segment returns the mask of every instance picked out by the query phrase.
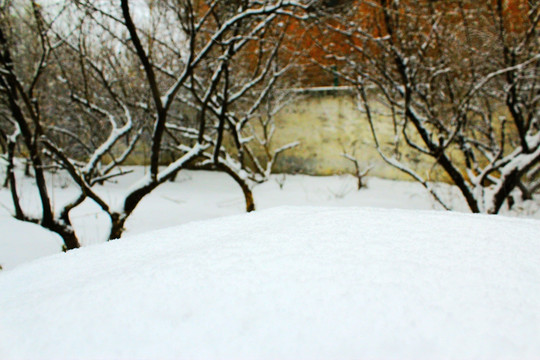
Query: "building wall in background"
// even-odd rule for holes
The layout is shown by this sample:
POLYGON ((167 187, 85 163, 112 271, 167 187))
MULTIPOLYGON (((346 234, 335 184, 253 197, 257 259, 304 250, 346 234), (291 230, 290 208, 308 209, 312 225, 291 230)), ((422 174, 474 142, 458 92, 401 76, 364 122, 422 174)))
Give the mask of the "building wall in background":
MULTIPOLYGON (((276 133, 273 144, 274 149, 281 146, 294 141, 300 141, 301 145, 282 154, 273 170, 278 173, 299 173, 313 175, 328 175, 354 172, 354 167, 352 163, 341 155, 346 152, 356 157, 363 166, 373 166, 370 175, 388 178, 410 180, 409 176, 404 174, 385 163, 376 151, 368 121, 363 113, 358 109, 352 91, 345 88, 332 89, 313 89, 300 94, 298 100, 283 109, 276 117, 276 133)), ((381 141, 384 145, 387 153, 391 153, 393 149, 393 127, 390 118, 386 116, 384 107, 380 105, 379 110, 377 127, 381 141)), ((405 153, 406 159, 410 166, 425 175, 428 171, 433 179, 440 179, 440 176, 429 159, 414 158, 405 153)))

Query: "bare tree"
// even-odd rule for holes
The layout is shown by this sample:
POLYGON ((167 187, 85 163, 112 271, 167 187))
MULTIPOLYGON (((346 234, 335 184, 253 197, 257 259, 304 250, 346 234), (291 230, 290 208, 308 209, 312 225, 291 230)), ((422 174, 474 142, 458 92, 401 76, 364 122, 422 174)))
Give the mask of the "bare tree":
MULTIPOLYGON (((243 191, 247 211, 253 211, 255 207, 252 191, 254 185, 268 180, 276 159, 284 151, 298 145, 297 141, 275 149, 271 149, 271 142, 275 131, 274 116, 293 96, 276 88, 282 76, 293 64, 291 56, 283 58, 279 56, 283 39, 286 33, 286 26, 278 21, 278 25, 266 26, 260 34, 251 34, 244 48, 238 47, 244 39, 236 35, 229 41, 222 44, 214 57, 204 64, 204 71, 193 75, 193 79, 186 86, 188 92, 182 101, 197 111, 198 116, 205 116, 211 125, 205 140, 212 146, 203 152, 201 158, 192 168, 205 169, 214 169, 228 173, 243 191), (231 61, 234 55, 238 61, 231 61)), ((224 22, 222 17, 231 11, 236 13, 242 10, 242 4, 230 5, 212 14, 217 24, 224 22)), ((183 126, 170 122, 168 129, 179 132, 186 137, 194 137, 197 133, 196 128, 183 126)), ((238 34, 247 30, 245 23, 239 25, 234 31, 238 34)))
MULTIPOLYGON (((7 136, 8 181, 14 206, 14 217, 20 220, 36 223, 62 237, 66 250, 80 247, 79 240, 72 226, 69 213, 89 197, 107 211, 109 206, 91 189, 95 184, 118 174, 110 174, 117 164, 122 162, 133 148, 134 141, 127 148, 123 155, 116 159, 111 150, 134 129, 130 109, 124 104, 116 100, 116 105, 124 110, 121 117, 111 108, 101 107, 97 101, 90 101, 91 93, 78 94, 65 69, 74 67, 75 62, 58 58, 67 56, 69 52, 69 42, 53 33, 54 20, 47 21, 43 15, 41 6, 32 0, 22 12, 16 12, 8 5, 2 9, 2 23, 0 29, 0 44, 2 51, 0 58, 0 85, 10 116, 6 119, 12 128, 12 135, 7 136), (23 149, 21 153, 27 153, 33 172, 41 204, 41 215, 22 208, 17 185, 17 178, 14 168, 15 148, 19 140, 23 149), (60 207, 54 208, 46 173, 48 168, 55 167, 55 162, 67 171, 80 188, 80 194, 70 202, 60 207), (100 136, 93 136, 75 124, 94 124, 94 133, 99 132, 100 136), (15 26, 27 32, 28 38, 16 38, 15 26), (28 47, 31 40, 37 44, 32 52, 18 43, 28 47), (85 151, 81 154, 73 144, 81 146, 85 151), (108 164, 102 167, 106 155, 108 164)), ((83 87, 88 90, 87 71, 82 71, 83 87)), ((92 75, 96 77, 96 69, 92 69, 92 75)), ((100 91, 93 86, 92 91, 100 91)))
MULTIPOLYGON (((156 121, 153 129, 149 181, 129 195, 124 203, 123 210, 112 215, 113 223, 118 222, 118 230, 122 227, 125 220, 143 196, 183 168, 198 161, 200 166, 206 166, 206 161, 200 162, 201 158, 211 161, 212 165, 232 176, 241 187, 246 198, 246 208, 249 212, 255 208, 251 193, 243 177, 246 168, 234 166, 226 155, 222 154, 224 134, 226 126, 233 135, 237 146, 242 146, 238 133, 239 125, 234 123, 230 112, 231 104, 244 97, 247 92, 259 85, 268 76, 270 65, 252 73, 251 80, 240 88, 235 88, 231 78, 233 60, 242 54, 242 50, 252 44, 254 38, 259 38, 266 29, 281 16, 295 16, 291 9, 304 7, 301 3, 294 1, 277 1, 273 2, 241 1, 226 3, 216 1, 202 2, 194 2, 187 0, 166 2, 162 3, 162 9, 176 15, 186 37, 186 52, 178 69, 170 69, 157 65, 145 50, 138 35, 138 31, 131 18, 128 0, 123 0, 122 5, 122 15, 134 49, 144 69, 151 92, 156 121), (188 143, 182 142, 175 146, 184 154, 167 167, 163 172, 159 172, 160 153, 169 117, 175 103, 179 101, 183 89, 187 89, 196 102, 197 116, 194 131, 197 137, 188 143), (158 71, 168 78, 170 85, 164 92, 160 90, 157 80, 158 71), (214 127, 211 119, 212 114, 218 123, 214 127), (211 155, 205 151, 212 149, 211 155)), ((270 55, 268 64, 273 63, 274 55, 270 55)), ((273 78, 278 77, 274 71, 273 78)))
POLYGON ((13 15, 11 4, 7 3, 1 10, 0 45, 1 49, 0 60, 0 86, 11 115, 10 121, 14 126, 13 135, 9 140, 8 160, 9 164, 8 176, 15 210, 15 217, 20 220, 35 222, 50 230, 58 233, 63 239, 68 248, 78 247, 79 245, 74 233, 70 228, 69 224, 61 224, 55 219, 45 177, 44 162, 40 144, 40 140, 43 133, 42 121, 40 109, 36 100, 38 95, 36 91, 41 77, 45 71, 46 63, 49 59, 51 47, 46 36, 46 31, 38 10, 38 5, 32 1, 31 6, 33 12, 31 25, 37 29, 40 53, 36 60, 34 70, 24 69, 20 70, 15 67, 14 57, 20 54, 14 54, 13 49, 16 49, 15 27, 17 24, 13 21, 22 19, 13 15), (31 160, 42 207, 42 214, 40 218, 31 217, 23 212, 19 199, 13 167, 13 155, 16 138, 19 134, 31 160))
POLYGON ((342 35, 351 50, 348 54, 328 53, 339 65, 339 71, 324 66, 328 71, 333 71, 356 87, 359 107, 368 118, 378 151, 387 163, 405 172, 424 185, 444 207, 449 208, 437 193, 429 179, 418 173, 400 159, 400 155, 405 149, 431 159, 459 189, 472 212, 497 213, 528 172, 533 171, 540 161, 540 46, 538 33, 540 16, 540 4, 535 1, 487 1, 482 3, 459 0, 440 2, 413 0, 405 2, 379 0, 375 2, 357 1, 352 10, 357 12, 334 25, 326 26, 342 35), (381 103, 393 125, 395 141, 390 149, 384 146, 377 131, 381 103))
POLYGON ((366 187, 365 177, 366 177, 373 167, 373 165, 365 166, 362 165, 356 156, 356 147, 357 139, 351 143, 351 145, 348 150, 343 144, 341 144, 342 148, 342 152, 341 156, 346 159, 353 164, 354 168, 354 176, 357 180, 357 190, 359 190, 366 187))

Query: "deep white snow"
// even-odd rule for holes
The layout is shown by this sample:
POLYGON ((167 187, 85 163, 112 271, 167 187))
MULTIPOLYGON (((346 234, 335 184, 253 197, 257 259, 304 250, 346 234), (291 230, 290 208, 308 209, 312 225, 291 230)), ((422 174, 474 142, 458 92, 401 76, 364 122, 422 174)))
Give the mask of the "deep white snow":
POLYGON ((540 221, 443 212, 361 208, 281 207, 249 214, 191 223, 40 259, 0 273, 0 359, 536 359, 540 353, 540 221))

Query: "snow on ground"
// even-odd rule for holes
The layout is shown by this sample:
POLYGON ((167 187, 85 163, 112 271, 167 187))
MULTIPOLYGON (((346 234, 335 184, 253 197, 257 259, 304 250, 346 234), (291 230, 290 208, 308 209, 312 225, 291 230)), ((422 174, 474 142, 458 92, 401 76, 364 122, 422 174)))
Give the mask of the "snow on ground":
MULTIPOLYGON (((340 207, 359 206, 411 209, 440 209, 418 183, 386 180, 374 178, 368 179, 368 188, 356 191, 355 179, 351 176, 314 177, 299 175, 287 175, 282 190, 278 184, 284 176, 276 175, 271 181, 255 187, 254 193, 257 209, 266 209, 281 205, 310 206, 336 206, 340 207)), ((193 221, 244 213, 244 200, 239 187, 227 176, 222 173, 182 171, 175 182, 165 183, 141 202, 126 224, 126 235, 137 234, 152 230, 178 225, 193 221)), ((43 256, 60 252, 61 242, 57 236, 37 226, 16 221, 10 217, 11 199, 7 189, 0 189, 0 265, 7 271, 19 264, 43 256)), ((88 202, 72 212, 71 218, 84 246, 104 242, 109 225, 108 219, 95 204, 88 202)), ((127 188, 141 176, 144 168, 135 166, 133 173, 97 188, 98 192, 104 194, 109 201, 120 198, 127 188)), ((68 202, 78 193, 66 176, 61 174, 50 174, 50 183, 55 186, 49 190, 58 205, 68 202)), ((24 209, 39 212, 38 198, 31 180, 27 178, 19 184, 24 209)), ((457 210, 468 211, 459 194, 449 186, 442 188, 442 193, 457 210)), ((529 216, 540 218, 540 212, 534 202, 529 202, 527 208, 520 208, 518 204, 510 215, 529 216)), ((0 180, 5 176, 0 173, 0 180)))
POLYGON ((540 355, 540 237, 540 221, 504 217, 442 212, 361 208, 282 207, 258 212, 186 224, 40 259, 0 273, 0 359, 390 359, 535 359, 540 355))

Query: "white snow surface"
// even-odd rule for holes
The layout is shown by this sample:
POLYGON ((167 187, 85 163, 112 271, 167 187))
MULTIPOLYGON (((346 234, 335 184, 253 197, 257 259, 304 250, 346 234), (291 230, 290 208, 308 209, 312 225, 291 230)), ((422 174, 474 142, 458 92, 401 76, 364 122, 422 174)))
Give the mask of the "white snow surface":
POLYGON ((43 258, 0 273, 0 359, 538 359, 540 353, 540 221, 514 218, 429 211, 396 210, 348 207, 280 207, 252 213, 190 223, 43 258))

